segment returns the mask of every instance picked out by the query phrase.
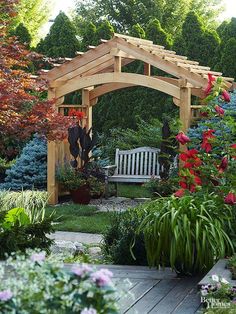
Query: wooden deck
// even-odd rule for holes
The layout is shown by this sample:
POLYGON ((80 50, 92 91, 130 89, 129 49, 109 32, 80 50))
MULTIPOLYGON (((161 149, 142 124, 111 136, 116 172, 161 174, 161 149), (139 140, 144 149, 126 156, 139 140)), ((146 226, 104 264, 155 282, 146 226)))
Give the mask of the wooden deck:
POLYGON ((100 267, 107 268, 113 272, 114 276, 114 280, 120 293, 119 303, 121 311, 120 313, 136 314, 144 314, 148 313, 165 314, 173 313, 178 314, 188 314, 199 313, 200 305, 200 297, 197 289, 197 285, 201 278, 177 278, 175 273, 169 269, 161 270, 149 269, 148 267, 128 266, 109 266, 105 265, 100 267))

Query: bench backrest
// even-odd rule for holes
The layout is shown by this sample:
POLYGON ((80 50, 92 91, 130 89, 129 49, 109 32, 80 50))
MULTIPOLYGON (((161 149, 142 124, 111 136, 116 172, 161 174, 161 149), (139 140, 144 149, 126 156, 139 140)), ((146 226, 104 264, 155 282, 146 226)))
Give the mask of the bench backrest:
POLYGON ((148 147, 141 147, 136 149, 128 150, 122 150, 116 149, 115 163, 117 167, 114 175, 129 175, 150 176, 159 176, 159 170, 160 172, 158 158, 160 149, 148 147))

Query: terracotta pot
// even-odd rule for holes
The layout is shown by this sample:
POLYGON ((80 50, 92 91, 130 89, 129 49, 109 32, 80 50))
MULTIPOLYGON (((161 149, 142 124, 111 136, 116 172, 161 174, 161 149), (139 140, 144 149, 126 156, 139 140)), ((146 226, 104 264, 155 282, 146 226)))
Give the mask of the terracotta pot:
POLYGON ((73 202, 77 204, 89 204, 89 203, 91 199, 90 193, 90 189, 88 185, 85 185, 75 190, 70 190, 71 197, 73 202))

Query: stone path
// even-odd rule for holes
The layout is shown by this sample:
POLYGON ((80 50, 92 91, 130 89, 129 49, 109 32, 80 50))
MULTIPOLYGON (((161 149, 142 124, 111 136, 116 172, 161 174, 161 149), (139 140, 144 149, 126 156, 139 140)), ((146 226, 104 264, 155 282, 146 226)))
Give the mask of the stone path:
POLYGON ((89 205, 91 206, 91 205, 96 207, 98 211, 104 212, 111 211, 124 211, 128 209, 128 208, 135 207, 145 202, 151 200, 148 198, 136 198, 132 199, 124 197, 111 197, 107 199, 103 198, 99 199, 93 199, 91 200, 89 205))
POLYGON ((100 243, 102 239, 102 235, 98 234, 83 233, 75 232, 71 232, 57 231, 53 234, 52 234, 49 236, 50 238, 55 240, 56 241, 62 241, 77 242, 87 244, 98 244, 100 243))

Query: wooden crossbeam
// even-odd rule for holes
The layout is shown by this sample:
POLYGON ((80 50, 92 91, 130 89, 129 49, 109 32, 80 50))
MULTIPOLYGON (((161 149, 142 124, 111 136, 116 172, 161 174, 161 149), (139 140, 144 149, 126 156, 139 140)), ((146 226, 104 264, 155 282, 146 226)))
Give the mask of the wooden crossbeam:
MULTIPOLYGON (((234 82, 234 78, 228 77, 222 77, 224 81, 230 82, 234 82)), ((208 78, 208 75, 206 74, 201 75, 206 78, 208 78)))
POLYGON ((70 81, 71 80, 76 77, 84 75, 90 75, 96 73, 96 71, 99 71, 113 64, 113 57, 109 54, 105 54, 105 55, 88 63, 73 71, 51 82, 50 85, 51 86, 57 87, 60 86, 66 82, 70 81), (109 65, 106 64, 104 64, 108 61, 110 61, 109 65))
POLYGON ((222 76, 222 72, 208 71, 203 70, 199 69, 190 69, 191 74, 192 73, 205 74, 211 74, 215 76, 222 76))
POLYGON ((141 42, 139 43, 148 44, 146 45, 150 44, 153 45, 153 41, 148 40, 139 38, 137 38, 130 36, 116 33, 115 32, 113 36, 116 38, 121 38, 127 40, 132 40, 136 42, 141 42))
POLYGON ((184 64, 189 64, 198 65, 199 63, 200 62, 184 59, 180 59, 175 56, 171 57, 173 56, 166 56, 164 59, 168 61, 170 61, 177 64, 179 62, 186 63, 184 64))
POLYGON ((82 66, 86 65, 86 64, 99 58, 104 55, 109 53, 111 48, 116 46, 116 42, 114 41, 117 39, 113 39, 106 43, 107 44, 102 44, 98 46, 94 49, 92 49, 86 52, 82 57, 78 56, 74 58, 70 62, 62 64, 61 67, 52 69, 50 72, 45 75, 45 78, 49 81, 51 81, 59 78, 65 76, 66 74, 70 75, 69 74, 82 66))
POLYGON ((181 67, 191 68, 195 69, 210 70, 210 67, 197 65, 193 64, 186 64, 181 62, 177 62, 177 65, 181 67))
MULTIPOLYGON (((183 77, 185 78, 192 84, 196 87, 205 87, 207 83, 207 80, 200 76, 199 74, 195 73, 191 73, 188 69, 179 67, 174 63, 172 62, 168 62, 169 59, 166 59, 167 58, 174 59, 166 56, 164 61, 161 56, 151 54, 143 49, 134 46, 134 45, 130 44, 119 38, 116 39, 117 43, 117 47, 128 54, 131 54, 136 58, 143 61, 148 63, 174 76, 179 77, 183 77)), ((175 59, 175 60, 179 61, 181 59, 175 59)))

